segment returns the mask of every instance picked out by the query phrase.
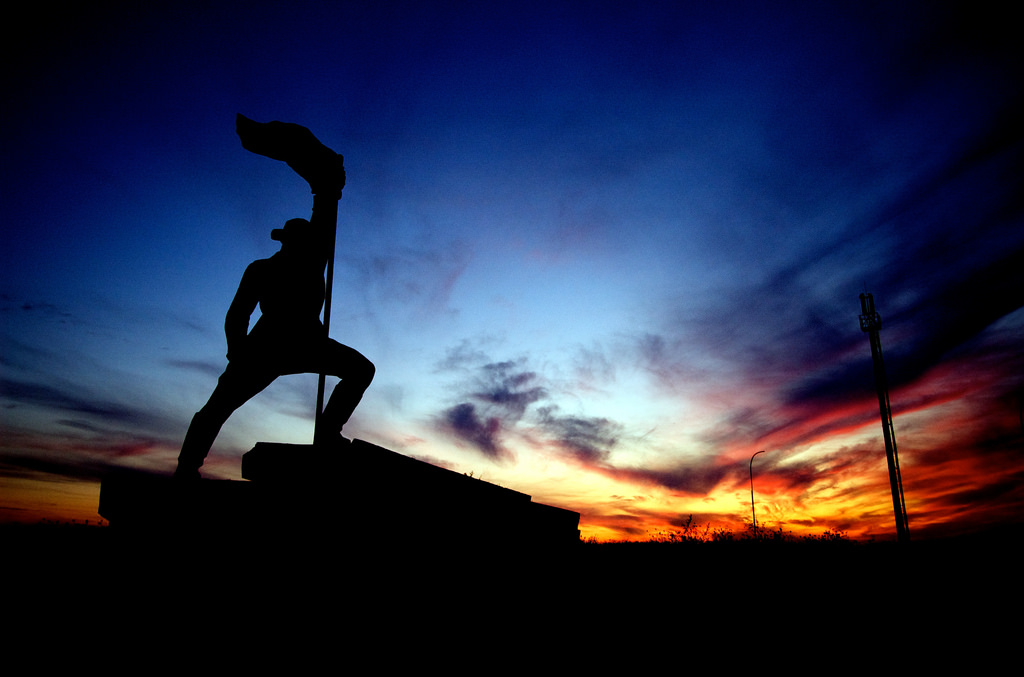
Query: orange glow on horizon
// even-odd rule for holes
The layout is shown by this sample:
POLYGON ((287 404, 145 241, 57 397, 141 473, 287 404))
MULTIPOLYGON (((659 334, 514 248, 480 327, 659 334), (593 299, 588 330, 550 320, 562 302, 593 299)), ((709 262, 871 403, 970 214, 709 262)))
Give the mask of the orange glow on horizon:
POLYGON ((45 523, 54 524, 106 525, 106 521, 102 519, 98 513, 100 485, 96 482, 41 475, 37 477, 0 477, 0 494, 4 495, 0 523, 33 525, 45 523))

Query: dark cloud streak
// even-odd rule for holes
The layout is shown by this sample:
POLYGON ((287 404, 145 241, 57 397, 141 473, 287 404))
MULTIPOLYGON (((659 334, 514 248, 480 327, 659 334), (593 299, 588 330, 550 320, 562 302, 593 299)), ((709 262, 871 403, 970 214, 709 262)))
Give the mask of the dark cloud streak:
POLYGON ((478 368, 476 377, 467 387, 468 391, 462 396, 472 401, 463 402, 443 412, 437 422, 441 429, 470 444, 495 461, 510 460, 511 456, 504 446, 501 436, 516 426, 523 417, 528 407, 547 396, 545 389, 536 384, 538 378, 535 372, 523 370, 518 362, 511 361, 489 362, 478 368))
POLYGON ((582 464, 590 466, 602 465, 618 442, 622 426, 605 418, 558 415, 558 406, 545 406, 538 409, 539 427, 545 435, 553 439, 559 447, 567 451, 571 457, 582 464))
POLYGON ((109 422, 137 427, 154 427, 160 419, 144 409, 80 394, 66 392, 51 386, 16 380, 4 379, 0 395, 16 404, 33 405, 65 412, 74 412, 109 422))
POLYGON ((440 417, 439 427, 460 439, 469 443, 494 461, 503 461, 511 458, 510 454, 503 446, 500 438, 502 430, 502 420, 496 416, 482 418, 479 414, 475 405, 471 403, 463 403, 446 410, 440 417))

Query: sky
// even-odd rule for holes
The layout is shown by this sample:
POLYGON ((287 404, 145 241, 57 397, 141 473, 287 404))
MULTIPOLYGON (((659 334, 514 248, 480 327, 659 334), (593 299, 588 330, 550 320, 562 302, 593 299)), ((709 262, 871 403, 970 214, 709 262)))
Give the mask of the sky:
MULTIPOLYGON (((868 338, 859 328, 860 293, 871 292, 878 310, 911 538, 963 534, 1020 523, 1024 503, 1024 255, 1022 50, 1010 9, 983 2, 345 2, 179 2, 47 3, 4 28, 0 217, 0 522, 96 521, 99 482, 121 467, 170 474, 191 415, 205 403, 226 363, 223 318, 245 266, 278 250, 269 231, 311 211, 309 187, 284 164, 243 150, 234 129, 235 115, 303 124, 345 158, 348 180, 339 209, 331 335, 374 361, 377 376, 344 434, 529 494, 535 500, 580 512, 583 537, 641 541, 694 523, 743 534, 751 522, 752 483, 759 526, 803 536, 839 531, 858 539, 892 540, 895 528, 868 338)), ((229 419, 203 468, 204 477, 240 480, 240 457, 258 441, 308 443, 312 438, 317 376, 283 376, 229 419)), ((387 504, 386 478, 365 478, 387 504)))

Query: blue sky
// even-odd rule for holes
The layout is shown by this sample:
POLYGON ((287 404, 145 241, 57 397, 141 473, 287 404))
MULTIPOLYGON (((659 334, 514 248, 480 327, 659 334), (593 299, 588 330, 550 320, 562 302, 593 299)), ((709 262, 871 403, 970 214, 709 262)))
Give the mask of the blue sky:
MULTIPOLYGON (((33 38, 5 58, 3 118, 2 399, 0 470, 12 498, 31 485, 54 506, 69 485, 88 498, 105 471, 125 465, 169 473, 189 418, 205 402, 224 364, 223 317, 245 265, 277 251, 269 231, 311 210, 309 188, 284 165, 243 151, 233 128, 235 115, 303 124, 345 157, 349 180, 340 205, 332 336, 369 356, 378 375, 346 433, 582 511, 586 534, 634 538, 684 522, 687 515, 742 529, 748 458, 760 448, 767 519, 791 529, 840 528, 886 536, 892 528, 867 340, 857 323, 859 293, 871 291, 881 314, 911 526, 973 529, 1019 514, 1021 495, 1007 478, 1019 477, 1024 230, 1021 226, 1021 53, 1004 11, 967 3, 519 3, 498 10, 483 3, 155 3, 49 6, 19 27, 33 38), (987 495, 983 509, 962 496, 987 495)), ((283 378, 232 417, 214 448, 206 475, 238 478, 238 457, 258 441, 309 441, 316 377, 283 378)), ((0 519, 39 514, 39 499, 10 498, 0 519)))

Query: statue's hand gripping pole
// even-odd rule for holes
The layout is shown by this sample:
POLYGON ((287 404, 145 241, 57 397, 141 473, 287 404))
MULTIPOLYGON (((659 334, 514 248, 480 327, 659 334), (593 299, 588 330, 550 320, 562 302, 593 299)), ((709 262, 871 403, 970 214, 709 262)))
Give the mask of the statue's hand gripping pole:
MULTIPOLYGON (((336 240, 338 204, 345 182, 343 156, 326 147, 306 128, 297 124, 274 121, 261 124, 238 113, 236 117, 236 130, 245 150, 287 163, 297 174, 308 182, 314 197, 314 213, 328 233, 327 251, 326 288, 323 315, 325 337, 329 335, 336 240)), ((319 431, 324 402, 326 373, 319 373, 314 439, 319 431)))

